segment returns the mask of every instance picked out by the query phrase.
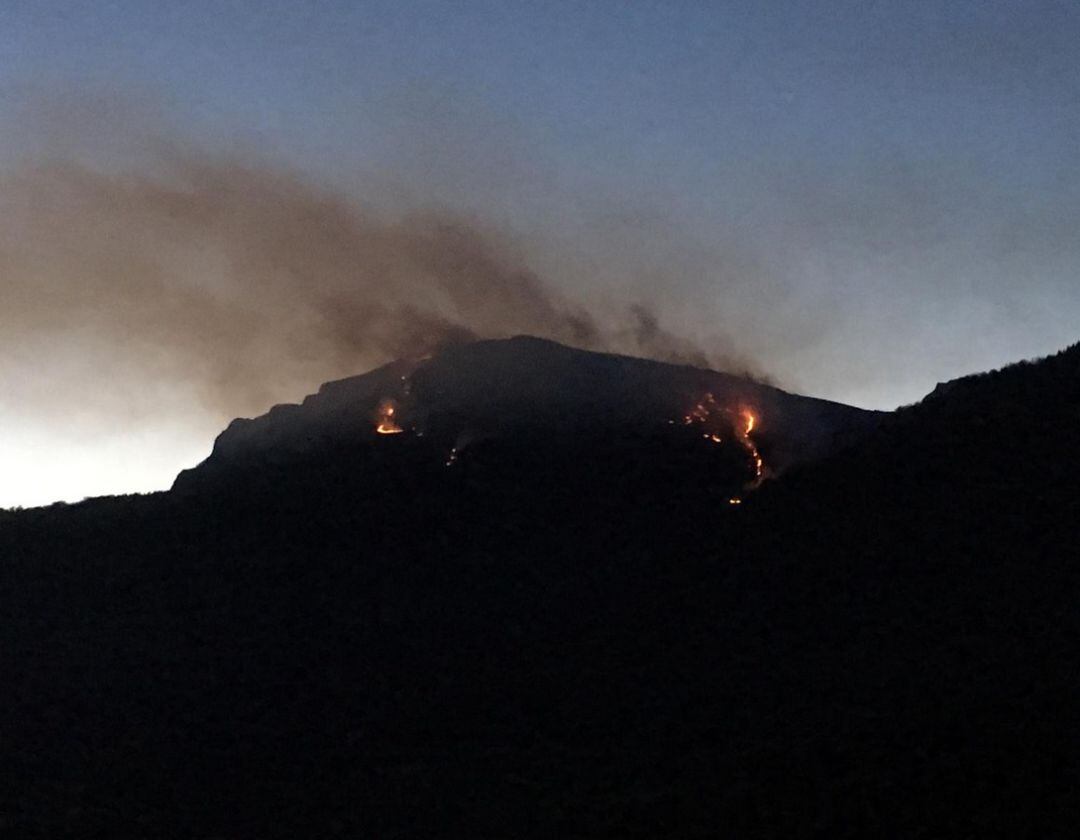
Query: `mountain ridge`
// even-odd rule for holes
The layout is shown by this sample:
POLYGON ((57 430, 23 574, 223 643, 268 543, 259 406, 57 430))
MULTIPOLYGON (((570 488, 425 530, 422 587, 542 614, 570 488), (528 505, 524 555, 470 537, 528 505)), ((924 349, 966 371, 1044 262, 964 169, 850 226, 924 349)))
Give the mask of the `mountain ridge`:
POLYGON ((568 427, 618 429, 656 427, 682 419, 706 394, 731 411, 743 406, 756 413, 759 432, 769 438, 773 470, 779 471, 798 461, 823 457, 832 447, 867 430, 881 414, 821 399, 792 394, 767 384, 731 374, 622 355, 581 350, 530 335, 460 345, 421 360, 398 360, 360 375, 325 383, 299 403, 276 405, 261 417, 234 420, 215 442, 213 452, 204 463, 179 475, 173 488, 188 491, 202 472, 215 471, 233 461, 309 454, 315 449, 361 438, 375 440, 373 418, 381 401, 391 399, 410 432, 440 436, 448 453, 466 439, 513 434, 525 429, 568 427))
MULTIPOLYGON (((273 464, 211 476, 191 490, 0 515, 0 608, 6 617, 0 669, 5 766, 0 773, 0 818, 14 836, 208 837, 253 838, 309 836, 660 837, 1071 836, 1079 820, 1080 561, 1080 354, 1074 347, 1054 357, 981 377, 955 391, 876 419, 872 429, 822 459, 801 462, 730 504, 729 495, 753 480, 752 458, 740 439, 716 446, 678 418, 613 437, 554 410, 555 428, 486 437, 448 467, 442 432, 375 436, 374 417, 352 410, 343 439, 273 464)), ((415 385, 434 401, 445 371, 415 385)))

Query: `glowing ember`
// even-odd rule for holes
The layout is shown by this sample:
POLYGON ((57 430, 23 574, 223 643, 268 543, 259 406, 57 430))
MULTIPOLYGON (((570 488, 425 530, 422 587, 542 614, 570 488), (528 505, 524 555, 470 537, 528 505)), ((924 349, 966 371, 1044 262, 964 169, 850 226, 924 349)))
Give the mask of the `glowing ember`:
POLYGON ((376 428, 376 432, 380 434, 397 434, 405 431, 395 420, 396 407, 393 400, 385 399, 379 405, 376 418, 377 422, 376 428))
POLYGON ((756 418, 754 414, 748 410, 743 409, 742 415, 745 422, 745 429, 741 436, 743 444, 747 449, 753 460, 755 468, 755 480, 750 487, 755 488, 760 484, 764 477, 764 465, 762 457, 756 445, 750 436, 756 424, 756 418))
POLYGON ((694 408, 683 417, 683 421, 684 425, 691 425, 695 423, 706 423, 710 418, 713 413, 719 413, 723 411, 711 393, 706 393, 694 408))
POLYGON ((733 497, 728 500, 730 506, 742 505, 742 499, 738 497, 733 497))
MULTIPOLYGON (((746 486, 748 490, 756 489, 765 478, 766 468, 760 452, 751 436, 758 424, 758 419, 752 410, 742 406, 738 410, 720 405, 712 393, 706 393, 691 410, 682 417, 682 424, 689 426, 702 426, 702 438, 716 444, 722 443, 723 439, 717 428, 719 423, 729 424, 735 427, 735 436, 740 444, 750 456, 754 467, 754 479, 746 486)), ((741 497, 729 500, 730 504, 741 504, 741 497)))

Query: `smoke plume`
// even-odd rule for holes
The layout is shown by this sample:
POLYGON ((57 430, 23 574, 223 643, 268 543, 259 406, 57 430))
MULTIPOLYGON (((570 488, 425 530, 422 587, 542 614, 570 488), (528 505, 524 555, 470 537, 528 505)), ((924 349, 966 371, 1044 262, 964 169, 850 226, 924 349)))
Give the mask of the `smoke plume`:
POLYGON ((748 370, 749 364, 731 354, 710 353, 667 332, 648 308, 636 303, 620 314, 600 316, 556 291, 510 245, 461 215, 430 212, 391 217, 356 198, 317 187, 294 173, 193 154, 174 154, 148 171, 126 172, 69 163, 34 164, 3 178, 0 204, 5 220, 0 238, 0 354, 37 366, 45 378, 59 363, 80 371, 76 388, 91 406, 91 391, 127 401, 137 410, 141 394, 175 386, 187 389, 212 410, 227 417, 261 411, 274 402, 295 399, 327 379, 354 374, 393 358, 423 354, 448 343, 528 333, 591 349, 604 349, 699 365, 748 370))

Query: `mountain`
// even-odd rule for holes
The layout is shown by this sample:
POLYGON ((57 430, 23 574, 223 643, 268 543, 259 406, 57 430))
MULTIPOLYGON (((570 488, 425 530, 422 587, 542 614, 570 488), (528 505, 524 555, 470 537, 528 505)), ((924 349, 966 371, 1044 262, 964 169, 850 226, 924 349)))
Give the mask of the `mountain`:
POLYGON ((430 359, 395 362, 367 374, 329 383, 298 405, 278 405, 261 418, 234 421, 217 440, 208 461, 178 477, 175 489, 187 492, 233 475, 304 461, 358 443, 378 443, 379 405, 393 406, 394 420, 409 437, 428 437, 427 448, 447 459, 451 453, 464 458, 466 449, 523 437, 550 451, 552 443, 571 437, 591 440, 666 435, 672 445, 683 433, 665 426, 689 426, 698 439, 712 432, 734 444, 741 438, 746 411, 754 415, 754 440, 774 472, 803 461, 818 459, 869 429, 880 414, 822 400, 798 396, 743 377, 640 359, 578 350, 533 337, 521 336, 507 340, 482 341, 452 348, 430 359))
POLYGON ((947 384, 918 404, 887 415, 865 413, 713 373, 577 351, 525 338, 463 346, 421 363, 404 362, 325 387, 303 403, 229 426, 208 458, 167 493, 0 514, 0 607, 3 611, 0 820, 11 836, 354 837, 1071 836, 1078 822, 1080 658, 1080 493, 1080 345, 1050 358, 947 384), (758 481, 755 450, 773 477, 758 481))

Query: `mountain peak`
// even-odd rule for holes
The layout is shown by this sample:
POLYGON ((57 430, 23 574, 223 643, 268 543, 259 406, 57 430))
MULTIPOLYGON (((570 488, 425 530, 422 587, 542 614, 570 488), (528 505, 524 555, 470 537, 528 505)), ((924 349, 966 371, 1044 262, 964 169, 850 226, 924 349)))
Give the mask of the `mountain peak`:
POLYGON ((427 358, 397 360, 365 374, 326 383, 300 404, 278 405, 259 418, 235 421, 219 436, 209 459, 179 476, 175 487, 191 488, 203 477, 228 473, 233 467, 297 461, 321 452, 361 442, 378 446, 379 406, 393 405, 395 423, 411 434, 437 439, 449 450, 462 439, 495 439, 525 433, 542 437, 568 433, 606 435, 649 434, 687 421, 688 413, 707 399, 714 408, 715 436, 748 410, 760 425, 756 432, 776 469, 821 456, 872 423, 876 413, 785 392, 764 384, 731 374, 613 354, 577 349, 531 335, 455 345, 427 358))

